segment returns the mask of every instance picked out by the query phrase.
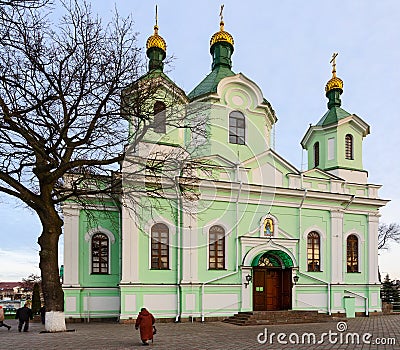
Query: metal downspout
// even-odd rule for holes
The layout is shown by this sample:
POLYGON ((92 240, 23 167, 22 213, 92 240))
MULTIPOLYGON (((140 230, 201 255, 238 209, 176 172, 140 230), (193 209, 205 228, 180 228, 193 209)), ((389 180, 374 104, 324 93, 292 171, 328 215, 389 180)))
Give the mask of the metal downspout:
POLYGON ((178 220, 177 227, 177 283, 177 314, 175 318, 175 322, 180 322, 181 314, 181 284, 180 286, 181 278, 181 242, 182 220, 182 199, 180 194, 179 183, 179 176, 175 176, 175 182, 177 197, 177 216, 178 214, 177 222, 178 220))

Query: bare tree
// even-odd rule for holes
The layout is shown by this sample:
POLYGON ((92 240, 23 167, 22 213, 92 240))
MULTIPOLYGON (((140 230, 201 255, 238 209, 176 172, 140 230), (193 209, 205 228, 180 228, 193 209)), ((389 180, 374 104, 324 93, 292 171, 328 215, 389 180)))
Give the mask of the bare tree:
POLYGON ((383 223, 379 225, 378 232, 378 249, 388 249, 389 244, 392 242, 400 243, 400 225, 396 223, 392 223, 388 225, 388 224, 383 223))
MULTIPOLYGON (((29 2, 20 8, 15 6, 9 12, 5 8, 7 1, 1 4, 3 11, 0 24, 0 191, 18 199, 37 213, 42 225, 42 231, 39 237, 42 289, 46 307, 46 331, 65 331, 63 292, 58 271, 58 244, 63 224, 60 206, 65 200, 74 200, 84 204, 89 195, 106 196, 118 195, 121 185, 118 164, 126 159, 125 154, 127 149, 134 150, 149 129, 154 127, 154 111, 147 101, 159 93, 160 78, 151 74, 139 80, 144 70, 141 52, 138 48, 131 18, 122 18, 116 13, 111 21, 105 25, 91 13, 90 5, 83 1, 76 0, 63 4, 65 14, 57 25, 49 21, 49 7, 29 7, 29 2), (89 181, 100 181, 102 186, 85 186, 89 181)), ((139 157, 129 157, 130 161, 139 171, 158 171, 155 163, 144 162, 139 157)), ((186 98, 181 91, 175 91, 176 99, 169 99, 167 109, 186 98)), ((170 117, 168 123, 181 127, 183 119, 170 117)), ((180 164, 169 163, 181 168, 185 158, 180 155, 180 164)), ((164 163, 171 158, 164 154, 164 163)), ((155 186, 155 196, 159 193, 155 186)))

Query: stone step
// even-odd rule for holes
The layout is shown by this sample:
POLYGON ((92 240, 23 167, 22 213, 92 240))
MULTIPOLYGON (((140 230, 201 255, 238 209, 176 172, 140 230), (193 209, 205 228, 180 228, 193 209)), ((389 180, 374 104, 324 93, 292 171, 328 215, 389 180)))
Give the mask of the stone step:
POLYGON ((320 314, 316 311, 306 311, 280 310, 278 311, 264 311, 244 312, 240 312, 234 315, 227 318, 222 322, 224 322, 241 326, 260 324, 286 324, 307 323, 324 322, 333 320, 331 316, 324 314, 320 314))

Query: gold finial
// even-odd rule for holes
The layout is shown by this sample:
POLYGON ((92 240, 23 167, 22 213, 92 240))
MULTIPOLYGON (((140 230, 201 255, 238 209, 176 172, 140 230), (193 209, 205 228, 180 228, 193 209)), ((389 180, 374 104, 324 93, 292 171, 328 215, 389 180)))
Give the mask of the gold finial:
POLYGON ((212 37, 210 41, 210 47, 217 42, 227 42, 231 44, 233 47, 234 43, 233 37, 229 33, 224 30, 224 26, 223 13, 224 5, 221 5, 220 10, 219 17, 220 15, 220 31, 215 33, 212 37))
POLYGON ((158 25, 158 7, 156 4, 155 11, 155 18, 154 33, 156 35, 158 35, 158 28, 159 30, 158 25))
POLYGON ((336 76, 336 58, 338 55, 338 53, 333 53, 330 63, 332 64, 332 77, 327 83, 325 87, 325 88, 326 93, 334 89, 338 89, 342 91, 343 91, 343 82, 340 78, 336 76))
POLYGON ((158 26, 158 7, 156 4, 155 11, 155 17, 154 34, 148 38, 146 45, 147 50, 148 49, 152 47, 157 47, 161 49, 165 52, 166 50, 166 43, 164 39, 160 36, 159 37, 158 31, 159 27, 158 26))
POLYGON ((224 26, 223 15, 224 4, 222 4, 220 10, 220 15, 219 13, 220 19, 220 30, 222 31, 224 30, 224 26))
POLYGON ((333 53, 332 58, 330 62, 332 65, 332 71, 333 77, 336 77, 336 58, 338 55, 338 53, 333 53))

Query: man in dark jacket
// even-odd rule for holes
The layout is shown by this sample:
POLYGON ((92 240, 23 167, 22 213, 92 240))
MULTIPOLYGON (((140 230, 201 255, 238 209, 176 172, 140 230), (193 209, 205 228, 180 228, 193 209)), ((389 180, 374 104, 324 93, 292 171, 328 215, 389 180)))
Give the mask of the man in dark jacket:
POLYGON ((26 302, 23 307, 19 308, 17 311, 15 318, 19 320, 18 329, 19 332, 21 332, 23 325, 24 327, 23 332, 28 332, 29 326, 29 320, 33 318, 33 314, 31 309, 29 308, 30 304, 26 302))

